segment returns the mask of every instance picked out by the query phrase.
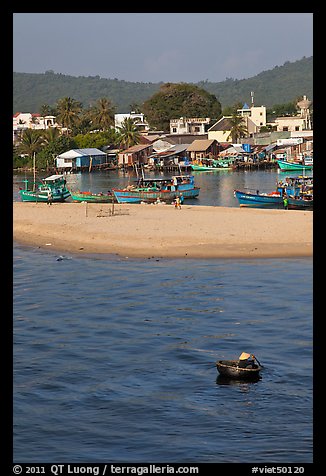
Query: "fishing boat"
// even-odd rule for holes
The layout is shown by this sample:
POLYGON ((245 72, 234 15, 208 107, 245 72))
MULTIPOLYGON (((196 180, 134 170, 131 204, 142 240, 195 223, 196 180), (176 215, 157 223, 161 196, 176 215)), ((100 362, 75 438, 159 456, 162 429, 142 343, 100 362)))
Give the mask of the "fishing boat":
POLYGON ((193 171, 205 171, 216 170, 218 167, 212 165, 208 165, 202 164, 203 165, 197 164, 191 164, 191 167, 193 171))
POLYGON ((89 191, 71 191, 71 197, 74 202, 78 202, 99 203, 113 203, 111 202, 115 200, 114 194, 110 192, 105 193, 99 192, 101 193, 93 193, 89 191))
POLYGON ((245 353, 242 353, 237 360, 220 360, 216 362, 216 366, 218 371, 221 376, 234 379, 246 379, 244 380, 256 379, 260 376, 259 374, 263 367, 262 366, 254 355, 245 353))
MULTIPOLYGON (((264 208, 283 209, 284 205, 283 196, 279 193, 275 192, 267 194, 262 193, 258 193, 244 192, 238 190, 234 190, 235 197, 236 197, 241 207, 264 208)), ((312 196, 305 195, 307 197, 287 197, 288 205, 287 204, 288 209, 305 210, 313 210, 313 200, 312 196)))
POLYGON ((278 165, 281 170, 300 171, 304 170, 308 171, 313 169, 313 163, 311 159, 312 158, 306 158, 301 162, 292 162, 284 160, 277 160, 278 165))
POLYGON ((276 190, 269 193, 259 192, 234 190, 234 196, 238 200, 240 207, 273 208, 280 209, 284 208, 284 196, 286 195, 288 204, 287 209, 306 210, 313 210, 313 177, 299 176, 286 178, 284 182, 278 182, 276 190))
POLYGON ((23 202, 48 202, 48 198, 50 193, 52 194, 52 202, 62 202, 71 196, 70 192, 66 186, 66 181, 63 175, 52 175, 48 177, 43 179, 39 182, 31 181, 27 179, 23 181, 26 187, 19 189, 19 194, 23 202))
POLYGON ((151 203, 159 201, 164 202, 172 202, 176 197, 176 193, 166 190, 161 190, 149 188, 132 186, 129 186, 123 189, 114 189, 112 190, 116 200, 119 203, 140 203, 142 202, 151 203))
POLYGON ((137 203, 144 202, 148 203, 152 202, 161 201, 169 203, 175 200, 175 198, 182 195, 184 199, 191 198, 195 198, 199 196, 200 187, 195 186, 194 180, 194 176, 190 175, 176 175, 169 178, 147 178, 142 177, 138 179, 135 185, 130 185, 122 189, 111 189, 118 203, 137 203))

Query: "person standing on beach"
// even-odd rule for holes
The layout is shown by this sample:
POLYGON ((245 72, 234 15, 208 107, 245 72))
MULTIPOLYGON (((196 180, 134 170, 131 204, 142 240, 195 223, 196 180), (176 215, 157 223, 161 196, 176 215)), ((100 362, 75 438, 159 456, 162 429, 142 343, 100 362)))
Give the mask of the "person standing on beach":
POLYGON ((53 197, 52 191, 50 189, 48 193, 47 203, 48 205, 52 205, 53 197))
POLYGON ((288 198, 286 194, 285 193, 283 197, 283 201, 284 209, 286 209, 287 211, 288 207, 288 198))
POLYGON ((181 204, 179 196, 177 196, 175 200, 175 208, 180 209, 181 209, 181 204))

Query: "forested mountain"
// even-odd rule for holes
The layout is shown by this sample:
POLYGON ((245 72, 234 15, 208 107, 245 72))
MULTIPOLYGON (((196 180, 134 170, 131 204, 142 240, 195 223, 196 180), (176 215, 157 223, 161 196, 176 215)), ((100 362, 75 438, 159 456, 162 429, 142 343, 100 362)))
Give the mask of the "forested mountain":
MULTIPOLYGON (((42 74, 26 73, 13 73, 13 112, 39 112, 43 104, 54 106, 58 100, 64 97, 70 97, 82 103, 85 108, 91 105, 100 98, 106 97, 115 105, 117 113, 128 113, 137 103, 141 108, 141 104, 157 92, 163 83, 151 83, 131 82, 115 79, 106 79, 98 76, 76 77, 48 71, 42 74)), ((255 105, 264 105, 268 107, 293 101, 299 96, 307 95, 309 99, 313 100, 313 57, 304 58, 294 62, 287 62, 283 65, 263 72, 251 78, 239 80, 228 78, 224 81, 215 83, 207 81, 202 81, 195 84, 215 95, 221 103, 222 108, 233 105, 238 102, 251 102, 250 94, 253 90, 255 105)))

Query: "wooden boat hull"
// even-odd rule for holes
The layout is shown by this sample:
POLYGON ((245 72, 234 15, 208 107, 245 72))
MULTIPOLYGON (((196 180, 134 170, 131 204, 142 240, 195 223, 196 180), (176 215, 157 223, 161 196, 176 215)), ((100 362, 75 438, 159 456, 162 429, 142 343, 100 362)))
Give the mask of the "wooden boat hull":
MULTIPOLYGON (((271 194, 272 195, 264 194, 258 194, 243 192, 236 190, 235 189, 234 194, 237 199, 239 203, 240 207, 265 208, 280 209, 284 209, 283 199, 281 195, 271 194)), ((313 199, 305 199, 297 197, 288 197, 288 209, 305 210, 313 210, 313 199)))
POLYGON ((275 208, 280 208, 280 209, 284 208, 283 203, 283 198, 279 195, 265 195, 243 192, 235 189, 234 194, 237 199, 239 203, 240 207, 275 208))
POLYGON ((199 196, 200 188, 201 187, 188 188, 184 187, 181 185, 179 185, 176 194, 176 196, 180 196, 182 192, 182 194, 184 198, 196 198, 199 196))
POLYGON ((114 195, 118 203, 142 203, 140 202, 152 203, 158 200, 165 202, 171 202, 175 199, 177 195, 176 191, 160 190, 155 191, 153 190, 142 190, 138 189, 130 190, 112 189, 114 195))
POLYGON ((314 169, 312 164, 307 165, 299 163, 290 162, 282 160, 277 160, 278 165, 281 170, 300 171, 301 171, 304 169, 305 171, 314 169))
POLYGON ((231 167, 228 165, 208 166, 202 166, 194 164, 191 164, 191 167, 193 171, 213 171, 225 169, 231 167))
POLYGON ((288 198, 288 207, 289 209, 302 210, 313 210, 313 199, 308 199, 292 198, 288 198))
POLYGON ((52 176, 42 179, 40 183, 36 183, 35 180, 29 188, 29 179, 24 180, 25 188, 20 190, 19 194, 23 202, 48 202, 48 195, 50 191, 52 195, 51 202, 62 202, 71 196, 70 191, 66 187, 66 182, 63 175, 52 175, 52 176))
MULTIPOLYGON (((48 193, 35 191, 35 192, 28 190, 20 190, 19 193, 21 198, 23 202, 48 202, 48 193)), ((70 192, 67 190, 60 193, 53 193, 52 203, 53 202, 63 202, 68 198, 70 197, 70 192)))
POLYGON ((238 366, 239 361, 225 360, 221 360, 215 363, 218 371, 221 376, 234 379, 245 379, 249 380, 252 379, 257 379, 262 368, 262 367, 256 364, 254 368, 243 368, 238 366))
POLYGON ((100 203, 111 203, 115 199, 114 195, 97 194, 93 194, 89 192, 71 192, 71 198, 76 202, 100 203))
POLYGON ((216 168, 217 167, 209 166, 203 166, 192 164, 191 166, 192 170, 197 171, 204 171, 215 170, 216 168))

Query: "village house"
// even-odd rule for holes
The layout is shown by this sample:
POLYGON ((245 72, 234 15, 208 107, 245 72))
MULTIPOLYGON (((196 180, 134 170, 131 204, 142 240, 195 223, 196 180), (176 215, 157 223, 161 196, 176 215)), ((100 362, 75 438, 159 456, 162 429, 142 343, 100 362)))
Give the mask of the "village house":
POLYGON ((134 165, 138 165, 147 164, 149 157, 153 151, 153 146, 150 142, 150 144, 142 144, 134 145, 122 151, 118 155, 118 165, 121 167, 133 167, 134 165))
POLYGON ((205 127, 210 123, 210 118, 189 118, 181 117, 178 119, 170 119, 170 134, 205 134, 205 127))
POLYGON ((252 124, 254 124, 254 132, 258 132, 261 127, 266 126, 266 106, 253 106, 253 104, 250 108, 246 102, 241 109, 237 109, 237 115, 244 117, 249 134, 251 132, 248 127, 252 128, 252 124))
POLYGON ((44 117, 37 113, 24 113, 18 112, 13 115, 13 141, 14 143, 18 141, 23 131, 27 129, 45 130, 54 127, 58 127, 55 116, 44 116, 44 117))
POLYGON ((194 140, 187 148, 187 152, 190 160, 192 161, 201 159, 206 158, 212 159, 216 158, 219 152, 219 147, 218 142, 214 139, 208 140, 210 139, 204 140, 200 139, 198 140, 194 140))
POLYGON ((168 166, 173 164, 175 165, 181 162, 187 162, 187 149, 190 144, 179 144, 173 145, 164 150, 158 149, 157 151, 153 143, 154 149, 154 153, 150 156, 149 161, 149 165, 168 166))
POLYGON ((107 161, 107 154, 99 149, 95 148, 85 148, 81 149, 72 149, 61 154, 56 157, 56 167, 61 171, 74 171, 86 169, 86 168, 90 170, 93 167, 105 164, 107 161))
POLYGON ((133 120, 134 124, 139 131, 143 133, 144 132, 148 132, 150 128, 147 122, 143 113, 136 113, 132 111, 131 113, 117 114, 116 113, 114 117, 115 123, 115 130, 117 131, 119 127, 121 127, 124 120, 129 118, 133 120))
POLYGON ((230 117, 226 117, 224 116, 220 119, 208 129, 208 139, 211 140, 215 140, 218 142, 228 142, 232 143, 231 132, 230 117))

